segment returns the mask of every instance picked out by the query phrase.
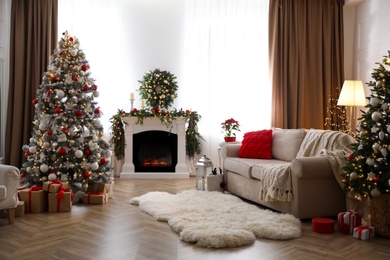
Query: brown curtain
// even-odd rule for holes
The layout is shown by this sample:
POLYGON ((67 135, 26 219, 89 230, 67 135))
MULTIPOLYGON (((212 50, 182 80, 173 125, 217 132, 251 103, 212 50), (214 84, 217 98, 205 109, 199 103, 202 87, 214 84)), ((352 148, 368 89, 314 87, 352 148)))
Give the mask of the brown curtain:
POLYGON ((32 136, 32 126, 35 112, 32 102, 36 95, 43 74, 46 70, 49 61, 49 57, 54 50, 57 44, 58 10, 58 0, 13 0, 11 8, 10 64, 9 91, 7 117, 5 149, 5 163, 16 166, 20 168, 25 159, 22 150, 22 146, 29 143, 29 140, 32 136))
POLYGON ((309 128, 324 129, 327 108, 330 95, 335 97, 341 88, 344 79, 343 56, 343 10, 344 0, 270 0, 269 15, 269 32, 270 72, 273 91, 272 104, 272 126, 284 128, 309 128))

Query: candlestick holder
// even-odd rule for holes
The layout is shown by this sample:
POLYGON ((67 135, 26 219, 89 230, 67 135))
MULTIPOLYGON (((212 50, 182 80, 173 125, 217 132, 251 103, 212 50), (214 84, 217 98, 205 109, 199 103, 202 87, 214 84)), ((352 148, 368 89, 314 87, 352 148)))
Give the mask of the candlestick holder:
POLYGON ((134 101, 135 99, 134 98, 130 98, 131 106, 131 108, 130 113, 133 109, 134 101))

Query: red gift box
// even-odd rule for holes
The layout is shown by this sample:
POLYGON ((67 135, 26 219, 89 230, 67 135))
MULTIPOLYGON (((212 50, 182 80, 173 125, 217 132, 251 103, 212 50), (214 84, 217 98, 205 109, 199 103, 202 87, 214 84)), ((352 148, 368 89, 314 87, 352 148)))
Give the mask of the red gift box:
POLYGON ((370 226, 359 226, 355 228, 353 232, 353 237, 358 239, 361 240, 367 240, 371 238, 375 235, 375 231, 374 227, 370 226))
POLYGON ((352 211, 343 212, 339 213, 338 216, 338 223, 339 231, 344 234, 353 234, 354 228, 355 228, 361 225, 362 218, 357 212, 350 210, 352 211))

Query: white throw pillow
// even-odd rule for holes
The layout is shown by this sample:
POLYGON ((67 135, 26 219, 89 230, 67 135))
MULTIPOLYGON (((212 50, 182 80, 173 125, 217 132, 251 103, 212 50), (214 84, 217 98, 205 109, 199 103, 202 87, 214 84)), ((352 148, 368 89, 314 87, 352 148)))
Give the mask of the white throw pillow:
POLYGON ((2 200, 6 199, 7 191, 7 190, 6 186, 2 185, 0 185, 0 200, 2 200))
POLYGON ((306 133, 304 129, 290 129, 272 128, 273 132, 272 145, 272 158, 285 161, 291 161, 296 158, 297 153, 303 140, 306 133))

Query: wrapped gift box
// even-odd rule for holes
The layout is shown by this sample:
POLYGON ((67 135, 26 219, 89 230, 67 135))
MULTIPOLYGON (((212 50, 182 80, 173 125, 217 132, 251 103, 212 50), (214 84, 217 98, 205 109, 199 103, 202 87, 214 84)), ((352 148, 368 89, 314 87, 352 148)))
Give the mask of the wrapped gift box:
POLYGON ((23 201, 19 201, 17 205, 17 207, 15 211, 15 217, 20 217, 24 216, 25 212, 25 202, 23 201))
POLYGON ((55 212, 70 212, 72 208, 73 194, 70 190, 61 190, 60 192, 56 193, 49 193, 48 196, 48 210, 50 213, 55 212))
POLYGON ((342 212, 338 214, 338 223, 339 231, 344 234, 352 234, 355 228, 361 225, 362 218, 357 212, 351 211, 347 211, 349 212, 342 212))
POLYGON ((312 231, 317 233, 324 234, 329 234, 334 233, 334 228, 335 222, 333 219, 325 218, 313 218, 312 221, 312 231))
POLYGON ((359 226, 355 228, 354 227, 353 233, 353 237, 358 239, 361 240, 367 240, 371 238, 375 235, 375 231, 374 227, 370 226, 359 226))
POLYGON ((96 193, 100 192, 103 193, 108 194, 108 198, 112 198, 113 196, 113 187, 114 183, 113 181, 110 183, 100 183, 96 182, 89 185, 87 191, 87 193, 94 192, 92 193, 96 193))
POLYGON ((84 195, 84 199, 83 200, 85 204, 106 204, 108 199, 108 194, 100 192, 95 193, 91 192, 87 193, 89 194, 84 195))
POLYGON ((221 187, 221 183, 223 183, 223 175, 221 174, 216 175, 212 174, 206 177, 206 183, 207 191, 218 191, 223 192, 223 188, 221 187))
POLYGON ((68 188, 68 182, 61 182, 58 180, 54 181, 48 181, 43 183, 43 190, 48 192, 51 193, 58 193, 61 188, 66 189, 68 188))
POLYGON ((19 199, 20 201, 24 201, 25 207, 25 212, 30 213, 39 213, 47 211, 47 195, 43 189, 42 190, 42 186, 39 187, 34 185, 30 188, 24 189, 18 191, 19 199))

